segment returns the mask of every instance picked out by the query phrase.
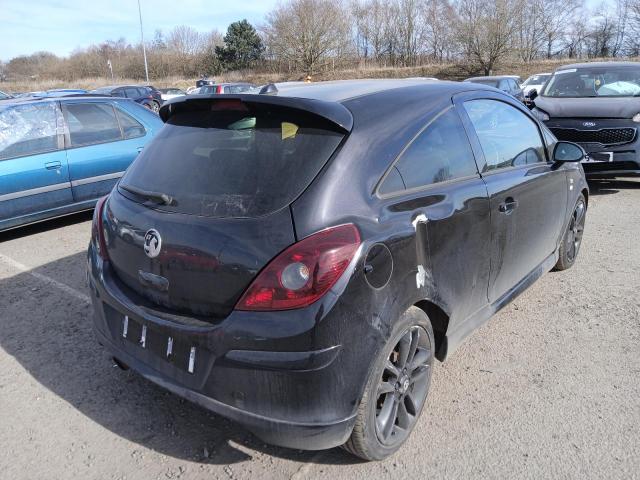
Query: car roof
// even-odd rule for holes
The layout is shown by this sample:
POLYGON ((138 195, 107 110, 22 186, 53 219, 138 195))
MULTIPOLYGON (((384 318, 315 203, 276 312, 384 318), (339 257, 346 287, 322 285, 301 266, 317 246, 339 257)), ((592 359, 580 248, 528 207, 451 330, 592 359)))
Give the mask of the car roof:
POLYGON ((470 82, 476 80, 495 80, 510 79, 514 79, 518 76, 508 75, 504 75, 500 76, 483 76, 471 77, 464 80, 464 82, 470 82))
POLYGON ((254 86, 252 85, 255 85, 249 82, 216 82, 218 83, 206 84, 208 85, 203 85, 203 87, 198 87, 201 88, 205 87, 226 86, 247 85, 249 85, 254 86))
POLYGON ((415 106, 415 110, 426 110, 435 102, 441 102, 443 98, 450 98, 459 92, 485 90, 497 92, 494 88, 479 84, 432 80, 377 79, 373 80, 346 80, 311 83, 276 84, 277 90, 266 94, 245 93, 220 95, 212 94, 193 94, 176 98, 168 101, 160 108, 160 117, 165 122, 173 115, 179 112, 201 108, 203 102, 227 102, 234 98, 248 103, 271 104, 303 109, 321 116, 348 131, 353 127, 353 117, 346 104, 379 94, 384 94, 387 101, 397 98, 402 99, 420 97, 415 106))
POLYGON ((95 94, 73 94, 66 96, 38 96, 20 97, 10 98, 3 101, 2 105, 6 105, 51 102, 63 102, 75 100, 79 98, 94 99, 108 99, 114 101, 121 101, 125 100, 128 101, 128 99, 123 99, 107 95, 95 94))
POLYGON ((400 95, 402 90, 418 86, 440 92, 451 91, 449 92, 462 91, 483 88, 475 85, 471 86, 464 85, 459 82, 419 79, 364 79, 362 80, 342 80, 310 83, 298 82, 275 84, 278 90, 276 95, 282 97, 292 97, 312 99, 341 103, 356 98, 364 97, 391 90, 396 90, 400 95))
POLYGON ((120 88, 149 88, 152 86, 144 85, 140 85, 126 84, 124 85, 115 85, 109 86, 99 87, 93 90, 93 91, 110 90, 114 90, 120 88))
POLYGON ((610 62, 590 62, 578 63, 566 65, 560 67, 555 70, 556 72, 561 70, 582 68, 599 67, 640 67, 640 62, 622 61, 612 61, 610 62))

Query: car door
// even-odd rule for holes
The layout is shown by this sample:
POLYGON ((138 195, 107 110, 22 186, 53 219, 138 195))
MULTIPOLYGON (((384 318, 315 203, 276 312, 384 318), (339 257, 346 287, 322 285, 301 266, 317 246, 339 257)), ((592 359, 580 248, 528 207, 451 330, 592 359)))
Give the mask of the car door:
POLYGON ((465 319, 488 303, 487 295, 490 267, 490 259, 487 253, 490 249, 490 213, 486 186, 479 175, 473 152, 461 121, 453 106, 449 106, 428 123, 403 151, 380 183, 378 195, 388 203, 387 208, 401 215, 406 214, 408 209, 416 232, 417 256, 416 260, 417 266, 416 282, 418 286, 429 278, 437 290, 440 301, 450 309, 451 323, 465 319))
POLYGON ((63 127, 58 102, 46 101, 7 105, 0 107, 0 228, 4 225, 9 226, 7 222, 18 224, 23 222, 14 219, 52 210, 73 203, 67 163, 64 150, 63 127))
POLYGON ((532 272, 549 262, 557 247, 567 199, 567 181, 565 172, 549 161, 538 124, 526 111, 524 107, 500 95, 479 93, 457 96, 456 103, 470 131, 470 135, 475 136, 476 158, 481 158, 481 173, 488 190, 491 211, 492 235, 490 254, 491 258, 491 277, 489 285, 489 298, 492 303, 499 300, 532 272))
POLYGON ((126 112, 114 106, 115 102, 79 99, 63 102, 62 108, 67 126, 66 145, 70 179, 74 200, 79 201, 93 200, 109 193, 129 165, 141 150, 144 143, 142 139, 146 133, 143 125, 126 112))

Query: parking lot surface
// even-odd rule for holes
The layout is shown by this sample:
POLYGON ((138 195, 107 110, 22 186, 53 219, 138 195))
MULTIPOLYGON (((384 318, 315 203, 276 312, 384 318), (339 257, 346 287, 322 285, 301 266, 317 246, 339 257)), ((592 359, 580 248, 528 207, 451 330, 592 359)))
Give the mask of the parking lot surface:
POLYGON ((582 250, 574 268, 562 273, 550 272, 471 337, 446 363, 437 365, 423 416, 411 438, 399 453, 382 463, 362 463, 340 449, 321 452, 305 452, 268 446, 237 425, 178 398, 129 371, 115 369, 107 354, 94 340, 85 277, 85 253, 90 234, 90 214, 79 215, 0 234, 0 477, 8 479, 325 478, 373 479, 378 478, 640 478, 640 458, 640 179, 593 183, 582 250))

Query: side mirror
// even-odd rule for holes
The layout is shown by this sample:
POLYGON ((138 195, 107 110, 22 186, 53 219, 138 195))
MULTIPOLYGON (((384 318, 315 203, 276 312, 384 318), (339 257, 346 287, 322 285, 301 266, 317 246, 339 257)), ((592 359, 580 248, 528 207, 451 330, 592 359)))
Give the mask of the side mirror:
POLYGON ((538 93, 536 89, 531 89, 528 94, 529 100, 533 101, 538 95, 538 93))
POLYGON ((553 162, 579 162, 586 157, 586 153, 581 146, 571 142, 558 141, 555 146, 553 154, 553 162))

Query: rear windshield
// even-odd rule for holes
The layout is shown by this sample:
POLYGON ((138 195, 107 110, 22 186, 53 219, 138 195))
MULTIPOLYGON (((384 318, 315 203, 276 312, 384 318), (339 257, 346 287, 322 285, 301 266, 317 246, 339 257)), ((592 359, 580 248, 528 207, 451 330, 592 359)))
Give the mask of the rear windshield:
MULTIPOLYGON (((228 101, 215 103, 205 110, 176 113, 133 163, 120 183, 142 190, 166 194, 172 198, 171 204, 158 206, 162 210, 213 217, 253 217, 268 214, 289 204, 308 186, 336 149, 343 137, 332 124, 320 118, 302 111, 263 105, 249 106, 245 103, 228 101)), ((131 198, 130 192, 119 190, 131 198)))

